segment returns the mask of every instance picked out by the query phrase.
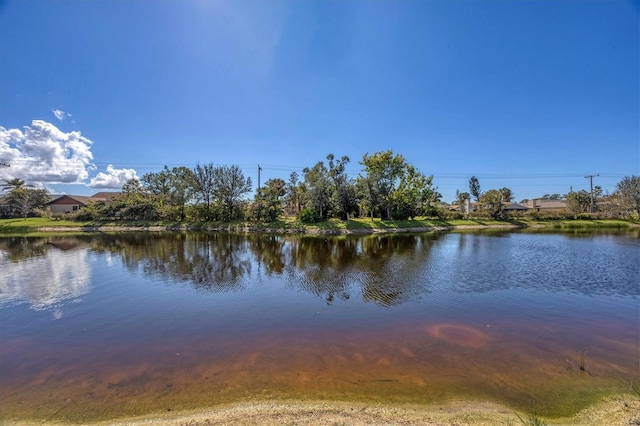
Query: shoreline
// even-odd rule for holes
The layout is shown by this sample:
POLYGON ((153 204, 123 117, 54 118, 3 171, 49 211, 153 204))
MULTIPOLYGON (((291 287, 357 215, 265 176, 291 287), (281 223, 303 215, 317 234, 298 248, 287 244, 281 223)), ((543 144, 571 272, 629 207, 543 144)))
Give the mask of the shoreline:
POLYGON ((98 222, 77 222, 70 220, 55 220, 44 218, 0 219, 0 236, 57 233, 107 233, 130 232, 221 232, 243 234, 331 235, 359 235, 412 233, 487 230, 532 230, 558 232, 575 231, 624 231, 640 229, 640 221, 631 219, 607 219, 545 220, 541 219, 501 221, 486 218, 449 220, 434 218, 423 218, 399 221, 363 218, 351 219, 344 221, 334 219, 316 224, 304 224, 287 217, 277 221, 265 223, 241 222, 156 222, 152 221, 98 222))
MULTIPOLYGON (((629 223, 627 227, 588 226, 582 227, 555 227, 551 224, 524 224, 504 223, 506 224, 431 226, 408 227, 368 228, 332 228, 328 229, 306 228, 280 228, 264 226, 192 226, 188 225, 172 226, 153 225, 147 226, 112 225, 88 226, 51 226, 35 227, 33 231, 17 232, 17 234, 42 233, 67 233, 134 232, 223 232, 247 234, 252 233, 280 234, 315 235, 361 235, 439 232, 465 230, 506 230, 527 229, 557 231, 557 232, 583 230, 630 230, 640 228, 639 224, 629 223)), ((9 235, 0 233, 0 235, 9 235)))
POLYGON ((120 226, 62 227, 37 227, 35 232, 59 232, 63 233, 70 232, 86 233, 95 232, 205 232, 259 233, 279 234, 324 235, 363 235, 389 233, 412 233, 459 230, 506 229, 527 229, 527 227, 511 224, 503 225, 469 225, 447 226, 419 227, 395 228, 365 228, 343 229, 301 229, 279 228, 245 226, 241 227, 229 226, 225 227, 215 226, 210 227, 178 226, 120 226))
MULTIPOLYGON (((285 424, 308 425, 328 425, 347 424, 355 426, 376 425, 469 425, 480 426, 520 424, 537 417, 544 424, 606 426, 640 424, 640 397, 630 394, 611 395, 571 417, 549 419, 529 413, 519 412, 505 405, 488 401, 461 400, 439 404, 419 405, 399 405, 385 404, 375 405, 355 402, 331 401, 301 401, 245 402, 208 407, 193 410, 148 414, 139 416, 86 423, 96 426, 116 425, 137 426, 148 425, 171 426, 183 425, 190 426, 207 426, 216 424, 233 425, 280 425, 285 424)), ((42 424, 42 420, 23 421, 17 420, 11 424, 18 426, 30 426, 42 424)), ((46 420, 46 424, 57 425, 69 424, 58 422, 52 418, 46 420)))

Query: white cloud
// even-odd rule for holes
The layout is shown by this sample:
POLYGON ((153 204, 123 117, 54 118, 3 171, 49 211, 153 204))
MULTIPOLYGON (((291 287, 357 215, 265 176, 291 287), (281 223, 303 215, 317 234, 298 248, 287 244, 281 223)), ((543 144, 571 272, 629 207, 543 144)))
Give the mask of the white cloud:
POLYGON ((133 169, 116 169, 111 164, 107 166, 107 173, 100 172, 90 181, 89 186, 94 188, 107 189, 122 189, 123 185, 130 179, 138 179, 137 172, 133 169))
POLYGON ((87 179, 90 170, 95 170, 91 148, 93 142, 82 135, 79 131, 63 132, 54 125, 42 120, 33 120, 30 126, 25 126, 23 130, 17 129, 6 129, 0 125, 0 161, 10 164, 10 168, 0 168, 0 178, 9 178, 18 177, 30 183, 38 185, 62 183, 81 183, 87 179))
POLYGON ((67 118, 72 117, 72 114, 70 114, 58 109, 54 109, 56 110, 52 110, 53 113, 58 120, 62 121, 67 118))

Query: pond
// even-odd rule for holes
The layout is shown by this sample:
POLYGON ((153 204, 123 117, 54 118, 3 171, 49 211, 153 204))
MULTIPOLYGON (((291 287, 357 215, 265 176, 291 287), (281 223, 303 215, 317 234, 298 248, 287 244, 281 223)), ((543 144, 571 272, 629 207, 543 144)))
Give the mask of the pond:
POLYGON ((497 401, 515 409, 534 410, 550 417, 571 415, 609 394, 623 391, 638 380, 640 317, 640 238, 637 231, 614 234, 545 234, 518 232, 444 233, 326 237, 187 233, 160 234, 142 233, 0 238, 0 380, 2 419, 27 419, 81 422, 246 401, 323 400, 394 404, 429 404, 458 399, 497 401))

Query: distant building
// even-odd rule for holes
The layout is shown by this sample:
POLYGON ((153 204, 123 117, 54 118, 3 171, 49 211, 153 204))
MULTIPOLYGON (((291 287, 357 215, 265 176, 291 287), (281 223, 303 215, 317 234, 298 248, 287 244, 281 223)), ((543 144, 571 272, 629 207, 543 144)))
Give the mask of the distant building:
MULTIPOLYGON (((504 211, 511 212, 526 212, 529 208, 525 205, 517 203, 503 203, 503 207, 504 211)), ((464 205, 465 212, 473 212, 478 211, 480 207, 480 203, 472 202, 468 199, 466 199, 464 205)), ((449 210, 454 211, 460 211, 460 205, 456 204, 449 205, 449 210)))
POLYGON ((522 204, 530 210, 540 211, 561 210, 566 209, 567 205, 565 201, 553 199, 533 199, 521 204, 522 204))
POLYGON ((47 205, 52 213, 68 213, 75 212, 92 202, 111 202, 114 196, 121 193, 116 192, 100 192, 90 196, 64 195, 55 196, 47 205))

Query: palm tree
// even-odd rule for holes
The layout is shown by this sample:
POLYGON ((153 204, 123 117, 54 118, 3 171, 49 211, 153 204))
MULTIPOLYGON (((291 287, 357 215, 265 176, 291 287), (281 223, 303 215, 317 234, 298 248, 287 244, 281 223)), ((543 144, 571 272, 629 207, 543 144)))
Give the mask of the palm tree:
POLYGON ((17 189, 21 189, 25 187, 33 187, 33 185, 25 185, 25 181, 18 178, 15 178, 11 179, 3 179, 4 184, 2 185, 1 186, 3 190, 10 192, 12 192, 17 189))
POLYGON ((508 187, 504 187, 500 189, 499 190, 502 198, 502 202, 507 203, 511 203, 514 199, 511 189, 507 188, 508 187))

